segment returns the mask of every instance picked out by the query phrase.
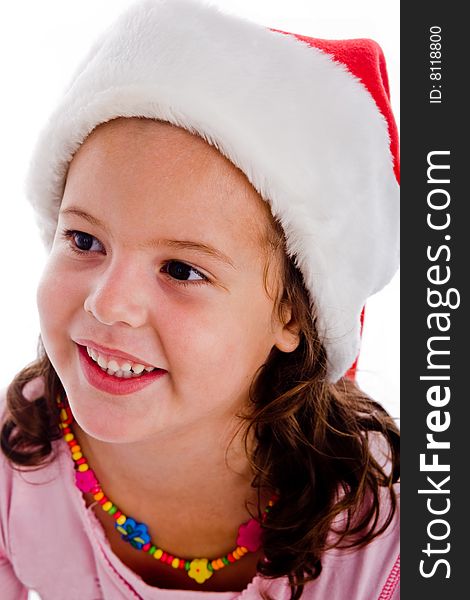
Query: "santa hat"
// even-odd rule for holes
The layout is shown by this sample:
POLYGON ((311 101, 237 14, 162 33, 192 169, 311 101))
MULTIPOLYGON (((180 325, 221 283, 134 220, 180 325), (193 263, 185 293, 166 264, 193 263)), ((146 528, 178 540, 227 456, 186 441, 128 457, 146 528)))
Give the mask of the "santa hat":
POLYGON ((327 41, 273 30, 226 13, 214 6, 191 0, 145 0, 132 5, 96 42, 74 76, 63 97, 40 136, 33 155, 27 180, 27 193, 37 213, 42 236, 47 248, 52 245, 68 166, 75 152, 97 125, 115 118, 138 116, 164 120, 198 134, 240 168, 257 191, 265 199, 284 230, 288 252, 300 270, 311 299, 317 329, 327 354, 327 379, 335 383, 356 361, 360 346, 361 312, 367 298, 385 286, 392 278, 399 265, 399 201, 397 131, 391 110, 385 61, 380 47, 370 39, 327 41))

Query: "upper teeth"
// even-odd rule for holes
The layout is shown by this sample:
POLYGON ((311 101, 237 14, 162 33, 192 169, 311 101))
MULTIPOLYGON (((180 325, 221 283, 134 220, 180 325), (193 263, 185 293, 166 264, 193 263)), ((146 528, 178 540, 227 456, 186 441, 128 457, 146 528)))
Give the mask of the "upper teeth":
POLYGON ((138 376, 143 373, 143 371, 149 372, 155 370, 155 367, 147 367, 141 364, 125 361, 120 364, 118 363, 116 358, 112 358, 102 354, 91 348, 87 347, 87 351, 90 357, 105 371, 110 374, 125 378, 138 376))

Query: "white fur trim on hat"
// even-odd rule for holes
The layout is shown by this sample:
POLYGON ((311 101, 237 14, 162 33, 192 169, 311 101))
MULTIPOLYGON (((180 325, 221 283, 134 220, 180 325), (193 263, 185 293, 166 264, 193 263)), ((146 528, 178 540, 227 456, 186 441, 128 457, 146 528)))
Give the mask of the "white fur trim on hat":
POLYGON ((389 283, 399 264, 399 188, 394 175, 386 120, 363 84, 331 56, 292 37, 222 12, 216 7, 187 0, 146 0, 131 7, 94 45, 41 134, 32 158, 26 191, 37 213, 42 235, 48 248, 52 244, 68 165, 79 146, 98 124, 120 116, 141 116, 169 121, 203 137, 242 170, 284 227, 289 255, 295 257, 314 305, 318 331, 328 355, 328 381, 337 381, 349 368, 358 354, 360 341, 360 312, 367 298, 389 283))

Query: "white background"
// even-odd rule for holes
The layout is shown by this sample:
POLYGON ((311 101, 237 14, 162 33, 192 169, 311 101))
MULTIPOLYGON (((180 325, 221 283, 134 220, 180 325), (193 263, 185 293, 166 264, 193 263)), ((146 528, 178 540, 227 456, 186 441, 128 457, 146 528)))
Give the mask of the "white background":
MULTIPOLYGON (((4 2, 0 11, 0 71, 2 75, 2 92, 0 96, 2 131, 0 143, 2 226, 0 240, 2 283, 0 298, 1 365, 0 388, 6 387, 15 373, 35 357, 39 328, 35 302, 35 289, 46 257, 36 230, 32 211, 25 199, 23 184, 28 161, 37 134, 54 106, 76 65, 95 37, 123 9, 133 3, 128 0, 82 0, 78 2, 64 2, 60 0, 30 0, 21 2, 4 2)), ((382 47, 387 61, 394 114, 399 124, 399 1, 378 2, 371 0, 212 0, 213 4, 267 26, 321 38, 333 39, 365 37, 374 38, 382 47)), ((387 287, 368 301, 358 377, 359 384, 395 417, 399 417, 399 273, 387 287)))

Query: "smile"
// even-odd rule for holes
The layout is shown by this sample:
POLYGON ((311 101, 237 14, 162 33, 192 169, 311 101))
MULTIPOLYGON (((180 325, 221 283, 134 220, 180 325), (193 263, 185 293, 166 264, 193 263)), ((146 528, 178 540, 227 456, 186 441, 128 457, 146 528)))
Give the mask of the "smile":
POLYGON ((77 344, 76 344, 79 360, 83 374, 90 385, 99 390, 115 395, 124 395, 134 393, 146 387, 167 374, 166 370, 148 366, 146 367, 141 364, 102 354, 93 349, 77 344))
POLYGON ((134 363, 107 356, 98 352, 92 348, 86 347, 88 355, 98 364, 100 368, 108 374, 113 376, 125 378, 136 377, 140 377, 142 373, 155 371, 155 367, 147 367, 138 363, 134 363), (121 365, 117 361, 120 360, 121 365))

